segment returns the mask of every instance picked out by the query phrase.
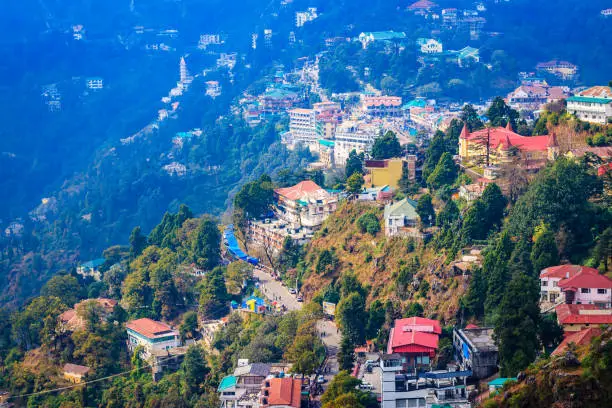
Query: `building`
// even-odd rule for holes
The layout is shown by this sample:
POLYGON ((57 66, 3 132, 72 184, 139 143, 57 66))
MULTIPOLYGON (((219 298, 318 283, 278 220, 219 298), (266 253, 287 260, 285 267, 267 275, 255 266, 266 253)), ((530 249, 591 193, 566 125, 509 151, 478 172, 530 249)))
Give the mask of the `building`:
POLYGON ((575 115, 581 120, 595 123, 604 124, 609 123, 612 118, 612 88, 605 86, 595 86, 567 99, 567 111, 575 115))
POLYGON ((296 27, 299 27, 298 28, 303 26, 308 22, 315 20, 318 16, 316 7, 310 7, 305 11, 300 11, 296 12, 296 27))
POLYGON ((588 304, 560 304, 555 309, 558 323, 561 325, 566 333, 571 332, 577 332, 590 327, 598 327, 601 325, 612 325, 612 309, 599 309, 596 305, 588 304))
POLYGON ((301 379, 289 377, 285 377, 283 378, 271 378, 264 380, 263 385, 261 390, 260 403, 261 408, 271 408, 275 407, 280 408, 301 408, 302 393, 302 385, 303 381, 301 379))
POLYGON ((510 164, 517 164, 527 169, 538 169, 544 166, 548 160, 556 158, 559 153, 559 146, 555 134, 540 136, 525 137, 514 132, 509 124, 505 127, 487 128, 473 132, 469 132, 465 124, 459 138, 459 154, 461 162, 482 166, 510 164))
POLYGON ((91 371, 90 367, 68 363, 63 366, 63 373, 64 379, 70 382, 75 384, 82 383, 85 376, 91 371))
POLYGON ((384 203, 387 203, 391 201, 393 197, 393 190, 390 186, 384 185, 385 186, 367 188, 357 195, 357 200, 362 201, 376 201, 384 203))
POLYGON ((402 101, 401 97, 393 96, 362 96, 361 102, 362 104, 362 110, 367 114, 374 117, 386 117, 390 116, 397 117, 402 115, 402 101))
POLYGON ((439 336, 441 333, 441 327, 439 322, 435 320, 418 317, 413 317, 395 320, 394 326, 390 331, 387 349, 387 354, 398 354, 402 356, 404 365, 415 369, 425 366, 429 366, 436 353, 438 346, 439 336))
POLYGON ((459 329, 455 328, 453 331, 453 343, 455 360, 458 362, 461 370, 470 370, 474 378, 481 379, 489 377, 498 371, 498 348, 495 343, 493 337, 493 328, 481 328, 474 326, 469 326, 464 329, 459 329))
POLYGON ((405 198, 395 203, 386 205, 384 210, 385 228, 385 234, 387 237, 400 236, 405 236, 419 238, 423 238, 423 234, 419 230, 419 223, 420 219, 416 211, 417 202, 407 198, 405 198))
POLYGON ((277 200, 277 213, 279 218, 285 221, 295 228, 303 227, 314 228, 319 227, 328 216, 337 210, 337 197, 331 194, 312 181, 307 180, 299 183, 291 187, 275 189, 274 193, 277 200))
POLYGON ((288 111, 289 117, 289 129, 293 142, 302 144, 308 147, 312 150, 316 150, 318 144, 319 136, 317 129, 316 113, 314 109, 308 109, 296 108, 288 111))
POLYGON ((292 240, 294 244, 302 245, 310 241, 314 235, 313 229, 293 225, 282 219, 265 219, 263 220, 249 220, 248 238, 250 243, 265 250, 269 251, 268 253, 278 254, 282 250, 284 242, 288 238, 292 240))
POLYGON ((541 299, 540 300, 542 306, 545 307, 552 306, 560 302, 565 302, 559 283, 580 274, 599 274, 598 270, 593 268, 577 265, 566 264, 568 265, 564 265, 554 266, 543 269, 540 274, 541 299))
POLYGON ((80 275, 84 277, 93 277, 97 281, 101 280, 101 275, 99 269, 106 261, 104 258, 99 258, 83 263, 77 267, 76 272, 80 275))
POLYGON ((291 90, 286 89, 282 87, 275 87, 267 90, 259 98, 259 103, 262 113, 267 114, 278 114, 292 108, 302 100, 297 93, 291 90))
POLYGON ((99 77, 91 77, 86 79, 86 85, 87 89, 94 90, 100 90, 104 88, 104 85, 103 78, 99 77))
POLYGON ((601 10, 600 14, 604 17, 612 17, 612 8, 607 8, 609 9, 605 9, 601 10))
POLYGON ((86 299, 74 305, 74 308, 64 311, 58 318, 60 325, 60 329, 63 331, 70 331, 81 330, 86 327, 86 323, 83 318, 79 315, 79 311, 89 303, 93 302, 97 305, 97 309, 100 313, 99 317, 101 321, 106 321, 113 312, 117 302, 116 300, 104 298, 99 298, 95 299, 86 299))
POLYGON ((430 13, 437 8, 439 8, 437 4, 431 1, 427 0, 419 0, 407 7, 407 9, 417 15, 427 16, 430 13))
POLYGON ((361 122, 349 121, 345 121, 336 128, 334 144, 334 161, 336 166, 345 166, 346 162, 351 151, 354 150, 358 153, 365 152, 370 152, 375 140, 379 136, 380 127, 374 125, 361 122))
POLYGON ((577 66, 567 61, 551 60, 553 61, 538 63, 536 66, 536 70, 545 72, 552 75, 565 80, 569 80, 573 79, 577 76, 578 68, 577 66))
POLYGON ((403 32, 385 31, 379 32, 362 32, 358 37, 359 42, 361 43, 363 48, 365 49, 371 44, 376 42, 389 43, 397 42, 405 39, 407 35, 403 32))
POLYGON ((193 81, 193 77, 191 76, 187 67, 186 61, 184 57, 181 57, 179 65, 179 74, 180 80, 179 78, 180 83, 184 89, 188 88, 188 87, 193 81))
POLYGON ((394 189, 399 188, 399 182, 402 176, 404 167, 408 168, 410 180, 414 180, 416 176, 415 171, 416 171, 415 166, 409 166, 409 161, 402 158, 391 158, 393 159, 377 160, 365 160, 365 169, 368 174, 366 177, 367 180, 366 187, 379 187, 387 185, 394 189), (411 173, 412 169, 415 172, 411 173))
POLYGON ((417 46, 420 52, 426 54, 435 54, 443 52, 443 47, 442 43, 434 39, 430 38, 418 38, 417 41, 417 46))
POLYGON ((235 53, 220 53, 219 57, 216 62, 216 66, 219 68, 226 68, 231 71, 235 66, 237 62, 237 53, 233 52, 235 53))
POLYGON ((558 286, 564 294, 566 304, 575 304, 594 305, 600 308, 612 308, 612 280, 606 276, 598 273, 597 271, 590 268, 584 268, 573 276, 558 282, 558 286))
POLYGON ((576 347, 584 346, 590 344, 592 339, 601 335, 603 331, 599 328, 591 327, 566 335, 563 340, 551 354, 551 356, 559 356, 563 355, 567 350, 568 352, 569 345, 573 343, 576 347))
POLYGON ((384 354, 381 358, 381 386, 382 390, 381 401, 381 408, 402 408, 415 407, 419 408, 434 407, 469 408, 468 391, 466 384, 467 378, 471 375, 471 371, 458 371, 453 369, 423 372, 411 370, 405 363, 404 358, 399 354, 384 354))
POLYGON ((206 95, 211 96, 209 97, 215 98, 221 95, 221 87, 218 81, 207 81, 206 84, 206 95))
POLYGON ((201 49, 205 49, 210 45, 219 45, 223 43, 223 42, 220 35, 218 34, 201 34, 200 37, 198 44, 198 48, 201 49))
POLYGON ((500 377, 493 380, 488 383, 489 391, 490 392, 492 393, 502 389, 506 383, 510 382, 511 381, 517 381, 517 378, 513 377, 508 378, 504 378, 500 377))
POLYGON ((155 355, 166 352, 181 345, 179 338, 179 332, 173 329, 167 324, 147 318, 143 318, 135 320, 129 321, 126 325, 128 337, 128 348, 132 353, 137 347, 142 346, 141 357, 146 360, 155 355))
POLYGON ((476 183, 465 185, 461 185, 459 188, 459 197, 467 201, 468 203, 476 200, 481 197, 487 185, 492 181, 488 179, 483 177, 478 179, 476 183))

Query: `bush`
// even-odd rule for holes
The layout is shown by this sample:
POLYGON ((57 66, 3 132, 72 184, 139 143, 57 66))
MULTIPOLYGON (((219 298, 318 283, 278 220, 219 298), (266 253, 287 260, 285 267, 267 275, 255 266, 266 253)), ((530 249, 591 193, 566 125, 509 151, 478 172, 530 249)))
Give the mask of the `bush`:
POLYGON ((378 218, 374 214, 370 213, 366 213, 360 217, 357 221, 357 225, 362 233, 366 232, 374 236, 380 231, 380 224, 378 218))

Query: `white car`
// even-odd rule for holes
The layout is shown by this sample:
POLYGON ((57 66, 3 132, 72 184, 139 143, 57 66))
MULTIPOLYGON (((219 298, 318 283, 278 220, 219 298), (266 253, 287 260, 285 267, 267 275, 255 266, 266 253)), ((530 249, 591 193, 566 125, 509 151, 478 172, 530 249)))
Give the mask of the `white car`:
POLYGON ((363 382, 359 385, 359 389, 364 390, 370 391, 373 390, 373 385, 367 382, 363 382))
POLYGON ((297 292, 298 291, 294 288, 290 288, 289 291, 291 294, 296 294, 297 292))
POLYGON ((324 376, 322 375, 318 375, 316 381, 317 383, 322 384, 326 382, 326 380, 324 376))

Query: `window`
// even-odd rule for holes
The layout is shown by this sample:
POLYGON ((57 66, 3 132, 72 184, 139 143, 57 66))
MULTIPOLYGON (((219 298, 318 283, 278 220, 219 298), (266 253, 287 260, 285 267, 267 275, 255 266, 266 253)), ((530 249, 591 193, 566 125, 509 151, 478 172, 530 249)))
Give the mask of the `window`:
POLYGON ((558 287, 558 281, 553 281, 553 287, 558 287))
POLYGON ((586 294, 587 294, 591 292, 590 289, 591 288, 581 288, 581 293, 586 294))
POLYGON ((555 293, 551 293, 550 296, 550 302, 555 302, 558 296, 559 295, 555 293))
POLYGON ((541 286, 544 287, 548 286, 548 281, 542 280, 541 282, 541 286))
POLYGON ((597 289, 597 294, 606 294, 607 292, 607 290, 605 289, 597 289))

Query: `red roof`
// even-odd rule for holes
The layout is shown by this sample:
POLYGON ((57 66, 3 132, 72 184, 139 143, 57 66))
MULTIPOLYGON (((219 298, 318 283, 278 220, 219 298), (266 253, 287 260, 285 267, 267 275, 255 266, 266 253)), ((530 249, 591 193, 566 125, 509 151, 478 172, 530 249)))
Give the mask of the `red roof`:
POLYGON ((178 332, 174 330, 168 325, 162 322, 155 321, 151 319, 147 318, 136 319, 138 320, 129 321, 126 325, 127 328, 136 332, 148 338, 156 338, 156 337, 172 335, 173 334, 178 335, 178 332))
POLYGON ((612 171, 612 162, 609 163, 605 164, 604 164, 598 167, 598 171, 597 172, 599 177, 606 175, 604 174, 608 173, 612 171))
POLYGON ((76 313, 77 312, 73 309, 69 309, 59 315, 59 318, 61 322, 66 323, 70 321, 71 319, 75 317, 76 313))
POLYGON ((293 201, 299 200, 308 195, 315 193, 320 194, 327 192, 314 182, 310 180, 306 180, 299 183, 291 187, 283 188, 276 189, 275 191, 278 195, 286 198, 293 201))
POLYGON ((558 321, 561 325, 582 324, 590 324, 594 325, 607 324, 612 324, 612 309, 601 309, 595 305, 587 304, 561 304, 556 307, 556 312, 558 321))
POLYGON ((574 276, 579 273, 588 273, 597 274, 599 273, 597 269, 592 268, 584 266, 569 264, 547 267, 541 271, 540 278, 546 277, 553 278, 570 278, 574 276))
POLYGON ((479 329, 480 327, 474 324, 468 324, 465 328, 466 330, 475 329, 479 329))
POLYGON ((302 380, 293 378, 271 378, 270 383, 268 401, 268 406, 280 405, 285 406, 290 406, 295 408, 299 408, 301 404, 301 390, 302 380))
POLYGON ((598 273, 588 272, 581 272, 568 279, 564 279, 559 282, 558 286, 563 289, 576 288, 583 288, 606 289, 612 289, 612 279, 598 273))
POLYGON ((409 317, 411 318, 396 319, 394 325, 395 328, 401 328, 403 332, 409 331, 413 331, 426 332, 440 334, 442 333, 440 322, 436 320, 419 317, 409 317))
POLYGON ((565 337, 563 341, 559 345, 551 354, 553 356, 561 355, 566 351, 570 343, 574 343, 578 346, 589 344, 594 337, 601 335, 602 331, 600 328, 595 328, 591 327, 571 334, 565 337))
POLYGON ((408 9, 412 10, 421 9, 429 9, 435 7, 437 7, 437 4, 431 1, 427 0, 419 0, 408 7, 408 9))
POLYGON ((394 328, 391 329, 387 353, 400 352, 409 353, 412 352, 434 352, 438 347, 439 334, 441 334, 441 327, 439 322, 435 320, 418 317, 410 317, 412 318, 399 319, 395 321, 394 328))
POLYGON ((462 130, 461 138, 485 145, 489 137, 491 147, 496 148, 500 145, 506 149, 510 146, 513 146, 522 151, 546 151, 548 146, 548 136, 532 136, 530 137, 522 136, 512 131, 502 127, 494 127, 496 128, 484 129, 473 132, 468 132, 466 135, 462 130))

